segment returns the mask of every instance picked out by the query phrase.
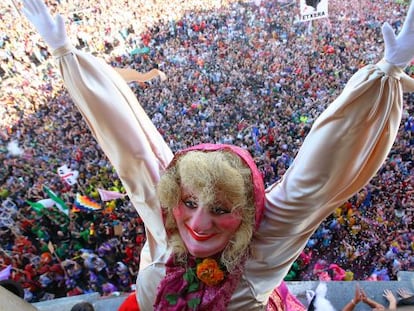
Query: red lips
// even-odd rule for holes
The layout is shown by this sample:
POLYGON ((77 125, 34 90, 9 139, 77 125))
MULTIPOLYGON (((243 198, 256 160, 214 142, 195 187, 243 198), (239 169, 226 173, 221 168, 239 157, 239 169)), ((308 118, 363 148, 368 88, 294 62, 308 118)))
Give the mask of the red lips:
POLYGON ((200 235, 194 231, 188 226, 186 224, 186 227, 189 232, 193 238, 197 241, 205 241, 211 238, 217 234, 201 235, 200 235))

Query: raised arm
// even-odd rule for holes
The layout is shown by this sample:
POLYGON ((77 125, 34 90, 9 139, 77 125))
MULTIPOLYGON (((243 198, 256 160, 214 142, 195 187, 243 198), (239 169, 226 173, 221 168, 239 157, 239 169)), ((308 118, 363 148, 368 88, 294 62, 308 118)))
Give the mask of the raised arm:
POLYGON ((159 179, 160 172, 166 167, 172 158, 172 153, 160 134, 146 114, 129 87, 119 74, 102 60, 88 54, 80 52, 72 47, 66 35, 63 18, 58 15, 54 20, 42 0, 24 0, 23 12, 52 50, 56 58, 65 84, 73 100, 82 114, 94 136, 116 170, 132 202, 146 225, 147 235, 153 257, 158 256, 156 246, 165 246, 166 237, 159 205, 155 191, 155 186, 159 179))
MULTIPOLYGON (((385 289, 383 295, 387 300, 389 304, 388 309, 391 310, 397 310, 397 300, 395 296, 390 289, 385 289)), ((375 308, 377 306, 369 304, 372 308, 375 308)))
POLYGON ((406 21, 399 36, 395 37, 388 24, 384 24, 385 58, 377 64, 364 67, 352 77, 341 94, 319 117, 314 123, 294 161, 281 180, 267 191, 269 213, 275 225, 275 235, 312 233, 322 220, 369 182, 384 162, 394 142, 399 128, 403 106, 403 91, 414 91, 414 80, 408 77, 399 66, 405 67, 414 56, 414 4, 411 3, 406 21))
POLYGON ((353 298, 346 304, 342 310, 343 311, 353 311, 355 307, 358 303, 362 301, 364 293, 362 292, 360 287, 358 283, 357 282, 355 290, 355 294, 353 298))
MULTIPOLYGON (((414 5, 411 4, 404 30, 397 38, 392 49, 396 49, 395 53, 387 53, 386 58, 375 65, 366 66, 355 74, 347 84, 341 95, 326 109, 314 123, 295 159, 280 181, 266 189, 266 209, 263 220, 256 238, 258 243, 253 243, 253 252, 267 269, 266 273, 260 274, 260 266, 252 267, 253 273, 260 275, 261 281, 265 278, 282 279, 305 245, 308 239, 326 217, 369 182, 384 162, 395 140, 400 123, 403 106, 403 91, 414 91, 414 80, 410 79, 396 63, 403 54, 405 65, 414 55, 414 40, 408 40, 407 46, 400 47, 399 42, 404 42, 414 34, 413 16, 414 12, 414 5), (404 55, 408 50, 412 51, 409 57, 404 55)), ((391 48, 386 45, 386 52, 391 48)))

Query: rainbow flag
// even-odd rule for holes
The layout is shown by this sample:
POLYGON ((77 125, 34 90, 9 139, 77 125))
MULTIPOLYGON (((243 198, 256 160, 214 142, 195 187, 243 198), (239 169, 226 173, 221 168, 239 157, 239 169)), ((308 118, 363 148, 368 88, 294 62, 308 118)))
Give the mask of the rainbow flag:
POLYGON ((74 203, 75 207, 81 210, 88 211, 97 211, 102 209, 102 206, 98 203, 93 200, 87 196, 77 193, 76 198, 74 203))

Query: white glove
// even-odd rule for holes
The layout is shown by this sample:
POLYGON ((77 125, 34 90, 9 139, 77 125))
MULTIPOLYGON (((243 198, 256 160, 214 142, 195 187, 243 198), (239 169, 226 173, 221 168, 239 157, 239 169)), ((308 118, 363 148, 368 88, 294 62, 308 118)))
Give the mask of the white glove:
POLYGON ((27 18, 34 26, 40 35, 44 40, 50 48, 54 50, 61 47, 68 42, 68 38, 66 34, 64 22, 62 16, 58 14, 54 20, 47 7, 42 0, 23 0, 23 7, 22 12, 27 18))
POLYGON ((385 53, 384 57, 386 61, 399 67, 403 68, 407 66, 414 57, 414 0, 412 0, 408 11, 407 16, 400 33, 396 36, 391 26, 387 22, 383 24, 382 31, 385 47, 385 53))

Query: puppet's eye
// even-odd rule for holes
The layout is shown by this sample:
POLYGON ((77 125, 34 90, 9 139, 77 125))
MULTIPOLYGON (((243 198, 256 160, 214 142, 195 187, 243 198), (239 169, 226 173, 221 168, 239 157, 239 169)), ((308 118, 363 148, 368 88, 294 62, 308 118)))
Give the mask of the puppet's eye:
POLYGON ((231 211, 226 208, 219 206, 215 206, 211 208, 211 212, 216 215, 221 215, 230 213, 231 211))
POLYGON ((197 207, 197 206, 196 202, 190 199, 187 199, 183 201, 184 205, 189 208, 192 209, 198 208, 197 207))

